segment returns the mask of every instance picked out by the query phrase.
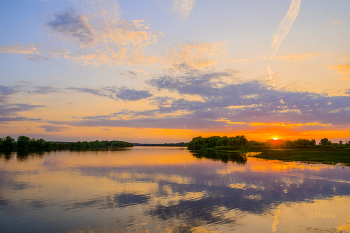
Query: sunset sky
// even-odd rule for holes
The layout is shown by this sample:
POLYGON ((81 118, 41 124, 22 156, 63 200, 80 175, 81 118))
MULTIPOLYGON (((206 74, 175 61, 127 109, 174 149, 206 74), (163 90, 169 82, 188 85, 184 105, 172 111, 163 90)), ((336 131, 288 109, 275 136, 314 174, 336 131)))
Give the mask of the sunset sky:
POLYGON ((118 0, 0 0, 0 137, 24 135, 56 141, 101 140, 122 140, 131 142, 156 143, 189 141, 195 136, 232 136, 244 134, 248 140, 265 141, 272 138, 293 139, 303 138, 319 140, 326 137, 334 142, 350 140, 350 0, 219 0, 144 0, 140 1, 118 0))

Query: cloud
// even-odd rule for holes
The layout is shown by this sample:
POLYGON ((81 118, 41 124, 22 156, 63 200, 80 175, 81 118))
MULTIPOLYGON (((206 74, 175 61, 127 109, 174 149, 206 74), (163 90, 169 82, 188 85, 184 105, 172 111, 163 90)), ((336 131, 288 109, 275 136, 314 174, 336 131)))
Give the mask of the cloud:
POLYGON ((76 39, 81 43, 88 44, 92 43, 95 39, 95 34, 94 30, 90 24, 89 25, 88 18, 84 15, 80 15, 72 8, 68 8, 66 11, 54 14, 54 18, 50 20, 47 24, 53 31, 62 34, 70 36, 76 39))
MULTIPOLYGON (((20 115, 17 113, 28 111, 32 111, 38 108, 47 107, 43 105, 39 105, 21 104, 7 104, 5 105, 0 105, 0 117, 6 117, 4 118, 12 117, 17 117, 20 115)), ((14 119, 16 118, 12 118, 14 119)))
POLYGON ((340 76, 344 76, 345 77, 341 79, 344 80, 349 80, 350 78, 350 63, 346 63, 348 64, 331 65, 328 65, 328 69, 329 68, 333 70, 336 70, 340 76))
POLYGON ((272 52, 270 53, 273 55, 277 54, 277 53, 279 49, 280 45, 285 37, 288 35, 291 28, 295 20, 299 13, 301 2, 301 0, 292 0, 291 4, 288 11, 286 15, 280 23, 278 28, 276 32, 274 33, 273 37, 273 41, 271 45, 272 52))
POLYGON ((39 118, 29 118, 21 116, 20 115, 19 113, 22 112, 28 111, 32 111, 38 108, 44 107, 46 106, 40 105, 20 104, 8 104, 6 105, 0 105, 0 123, 3 123, 17 121, 32 121, 39 122, 42 120, 39 118))
POLYGON ((113 95, 115 91, 110 91, 112 88, 108 91, 108 90, 101 89, 95 88, 96 89, 90 88, 81 88, 69 87, 65 89, 68 90, 80 92, 86 93, 102 97, 106 97, 114 99, 113 95))
POLYGON ((153 95, 151 93, 145 90, 137 90, 131 89, 124 87, 119 87, 111 86, 113 87, 92 88, 78 88, 70 87, 65 89, 67 90, 76 91, 90 94, 102 97, 105 97, 113 99, 120 99, 126 101, 135 101, 146 98, 150 97, 153 95))
POLYGON ((12 87, 8 87, 0 85, 0 103, 4 103, 8 101, 10 95, 12 95, 16 93, 17 91, 12 87))
POLYGON ((0 122, 5 122, 20 121, 31 121, 40 122, 43 120, 39 118, 35 118, 19 117, 0 117, 0 122))
POLYGON ((343 21, 333 21, 332 23, 333 25, 337 25, 341 23, 343 21))
POLYGON ((174 10, 180 14, 185 20, 192 11, 196 4, 196 1, 198 0, 173 0, 173 4, 174 10))
POLYGON ((116 95, 116 97, 122 100, 127 101, 135 101, 146 98, 151 97, 152 95, 151 93, 145 90, 136 90, 124 88, 120 88, 120 89, 116 95))
POLYGON ((60 132, 70 129, 67 127, 58 126, 50 125, 41 125, 43 126, 39 126, 39 128, 44 128, 45 130, 45 132, 60 132))
POLYGON ((9 46, 0 46, 0 52, 2 53, 17 54, 34 55, 39 55, 41 54, 38 49, 36 45, 32 44, 27 44, 27 46, 23 46, 16 44, 9 46))
POLYGON ((156 43, 160 34, 150 30, 145 20, 127 20, 119 18, 106 20, 103 15, 94 15, 94 20, 99 19, 97 24, 92 21, 88 28, 91 33, 84 33, 92 36, 87 39, 84 35, 80 39, 80 34, 73 36, 72 30, 80 32, 80 28, 83 23, 77 19, 80 15, 74 10, 70 8, 65 12, 56 15, 56 19, 48 23, 48 25, 60 25, 52 29, 57 31, 61 30, 68 37, 63 39, 68 41, 75 37, 82 42, 86 41, 91 42, 88 46, 80 46, 74 51, 71 47, 69 51, 64 50, 52 53, 53 57, 67 59, 83 66, 91 66, 96 67, 102 65, 106 65, 110 66, 117 65, 140 65, 147 66, 156 64, 160 66, 175 68, 183 68, 182 63, 192 69, 201 69, 218 64, 220 59, 226 56, 224 51, 225 43, 223 42, 209 43, 184 43, 171 47, 164 48, 163 53, 159 56, 149 52, 149 46, 156 43), (79 26, 68 26, 71 24, 76 24, 79 26))
MULTIPOLYGON (((125 87, 118 87, 114 86, 94 88, 82 87, 55 88, 50 86, 32 86, 29 84, 24 85, 6 86, 0 85, 0 102, 4 103, 8 100, 9 96, 18 93, 32 94, 47 95, 51 94, 67 92, 67 91, 72 92, 77 92, 91 94, 97 96, 104 97, 116 100, 120 99, 126 101, 134 101, 146 98, 153 96, 149 91, 143 90, 136 90, 125 87)), ((134 72, 130 72, 130 74, 134 75, 134 72)), ((26 105, 22 105, 23 108, 26 105)), ((32 106, 38 106, 37 104, 32 106)))
POLYGON ((184 68, 197 69, 205 68, 209 66, 212 66, 219 63, 219 59, 225 56, 224 47, 226 44, 223 42, 217 42, 215 43, 183 43, 172 48, 165 49, 165 54, 162 60, 165 63, 170 67, 175 67, 178 69, 184 68))
POLYGON ((197 94, 199 90, 209 87, 217 87, 225 84, 227 79, 234 79, 234 76, 237 71, 228 71, 224 72, 218 72, 204 73, 190 72, 186 74, 188 75, 178 77, 168 76, 163 76, 159 78, 154 78, 146 82, 160 90, 163 89, 167 89, 171 91, 177 91, 181 94, 197 94), (190 90, 192 86, 195 89, 190 90))
POLYGON ((274 59, 281 59, 285 61, 291 62, 295 62, 306 61, 313 59, 318 56, 323 55, 320 53, 305 53, 303 54, 292 54, 281 56, 273 56, 269 58, 274 59))
POLYGON ((42 45, 38 43, 36 44, 28 44, 25 46, 23 46, 16 44, 8 46, 0 46, 0 52, 3 53, 14 54, 18 54, 27 55, 27 58, 30 60, 38 62, 42 60, 47 61, 50 59, 46 57, 41 55, 41 52, 39 51, 39 47, 42 45))
POLYGON ((39 55, 35 56, 29 55, 27 58, 32 61, 38 62, 43 61, 48 61, 51 60, 47 57, 39 55))
POLYGON ((48 86, 26 86, 28 87, 24 87, 23 91, 28 94, 39 94, 44 95, 53 93, 57 93, 62 92, 62 90, 48 86))
POLYGON ((294 92, 281 89, 275 89, 257 81, 237 83, 225 83, 221 80, 232 76, 232 73, 219 72, 196 75, 194 74, 176 77, 164 76, 150 80, 148 84, 159 90, 166 90, 177 93, 181 96, 190 95, 201 97, 194 99, 181 97, 177 99, 172 97, 164 96, 156 96, 152 100, 156 107, 151 110, 141 111, 122 111, 104 115, 88 116, 72 121, 66 122, 52 121, 49 123, 60 125, 70 125, 90 127, 126 127, 149 128, 159 128, 211 130, 251 130, 257 127, 271 127, 292 128, 299 127, 315 129, 327 127, 344 126, 348 125, 347 117, 350 113, 350 96, 329 96, 322 94, 307 92, 294 92))
MULTIPOLYGON (((148 46, 156 42, 159 34, 150 30, 145 20, 129 20, 121 19, 118 10, 109 10, 101 4, 96 4, 99 2, 94 2, 96 6, 89 9, 94 9, 94 12, 90 12, 92 20, 89 23, 86 16, 77 13, 74 9, 70 8, 64 12, 55 15, 55 18, 46 24, 55 32, 58 32, 59 36, 58 39, 63 40, 60 46, 66 48, 66 42, 69 41, 78 46, 71 46, 68 51, 63 49, 50 53, 53 57, 67 59, 83 66, 91 66, 96 67, 102 65, 106 65, 110 66, 117 65, 146 65, 146 67, 157 60, 153 55, 148 55, 146 50, 148 46)), ((110 3, 106 3, 108 7, 110 3)))

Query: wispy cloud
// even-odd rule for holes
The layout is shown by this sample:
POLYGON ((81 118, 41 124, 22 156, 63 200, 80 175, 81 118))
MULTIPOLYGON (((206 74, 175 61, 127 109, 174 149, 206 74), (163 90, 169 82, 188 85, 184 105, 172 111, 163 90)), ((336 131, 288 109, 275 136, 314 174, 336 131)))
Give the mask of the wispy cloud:
POLYGON ((20 113, 25 112, 36 110, 38 108, 46 107, 43 105, 39 105, 21 104, 8 104, 4 105, 0 105, 0 122, 22 121, 36 121, 38 122, 42 120, 38 118, 29 118, 21 116, 20 113))
POLYGON ((17 92, 15 88, 11 87, 4 86, 0 85, 0 103, 4 103, 8 101, 10 95, 12 95, 16 93, 17 92))
POLYGON ((142 99, 151 97, 152 95, 151 93, 145 90, 137 90, 125 88, 120 88, 120 89, 116 95, 116 97, 122 100, 127 101, 135 101, 140 100, 142 99))
POLYGON ((174 8, 174 10, 180 14, 185 20, 192 11, 196 4, 196 1, 198 0, 173 0, 174 8))
POLYGON ((151 97, 152 95, 149 91, 145 90, 140 90, 130 89, 126 87, 112 87, 92 88, 82 88, 68 87, 70 88, 66 88, 66 90, 75 91, 86 93, 102 97, 105 97, 113 99, 119 99, 125 101, 135 101, 151 97))
POLYGON ((2 53, 17 54, 34 55, 39 55, 41 54, 38 49, 37 46, 38 45, 31 44, 27 44, 27 46, 23 46, 16 44, 9 46, 0 46, 0 52, 2 53))
MULTIPOLYGON (((165 49, 165 55, 161 60, 169 67, 173 67, 181 65, 185 65, 189 67, 186 68, 195 69, 199 69, 214 65, 219 63, 220 58, 224 58, 226 56, 224 48, 226 44, 223 42, 218 42, 214 43, 183 43, 174 47, 165 49)), ((176 68, 181 68, 180 66, 176 68)))
POLYGON ((273 56, 269 58, 274 59, 281 59, 285 61, 291 62, 295 62, 306 61, 313 59, 323 54, 319 53, 304 53, 302 54, 292 54, 280 56, 273 56))
POLYGON ((47 61, 50 59, 44 56, 43 56, 39 49, 42 44, 36 43, 38 44, 27 44, 26 46, 22 46, 17 44, 15 44, 8 46, 0 46, 0 52, 3 53, 14 54, 18 54, 27 55, 27 58, 30 60, 38 62, 42 60, 47 61))
POLYGON ((69 129, 70 128, 62 126, 48 125, 41 125, 43 126, 39 126, 39 128, 44 128, 45 130, 45 132, 60 132, 65 131, 69 129))

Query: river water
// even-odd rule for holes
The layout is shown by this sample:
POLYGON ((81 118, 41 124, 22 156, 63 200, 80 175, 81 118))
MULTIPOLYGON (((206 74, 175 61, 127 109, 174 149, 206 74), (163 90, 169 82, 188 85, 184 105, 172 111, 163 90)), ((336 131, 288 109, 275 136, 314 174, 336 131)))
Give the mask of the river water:
POLYGON ((250 154, 230 154, 196 153, 183 148, 149 147, 135 147, 125 150, 76 152, 68 151, 46 152, 42 154, 18 155, 14 152, 10 155, 0 155, 0 232, 167 232, 346 232, 350 232, 350 167, 337 165, 310 164, 291 162, 269 161, 249 157, 250 154))

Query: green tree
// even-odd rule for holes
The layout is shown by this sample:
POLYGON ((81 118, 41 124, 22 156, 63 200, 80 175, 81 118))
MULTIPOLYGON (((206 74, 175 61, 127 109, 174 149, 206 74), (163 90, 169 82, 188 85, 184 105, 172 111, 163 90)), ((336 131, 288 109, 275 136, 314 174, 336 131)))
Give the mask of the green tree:
POLYGON ((330 141, 326 138, 322 138, 324 139, 321 139, 321 143, 323 146, 327 145, 327 142, 330 141))
POLYGON ((5 150, 13 150, 14 146, 14 141, 15 141, 12 137, 8 136, 4 139, 3 144, 3 146, 5 150))
POLYGON ((316 140, 314 139, 313 138, 310 142, 311 147, 312 146, 315 146, 316 144, 316 140))
POLYGON ((17 140, 17 148, 22 150, 27 149, 30 145, 30 138, 26 136, 19 136, 17 140))

